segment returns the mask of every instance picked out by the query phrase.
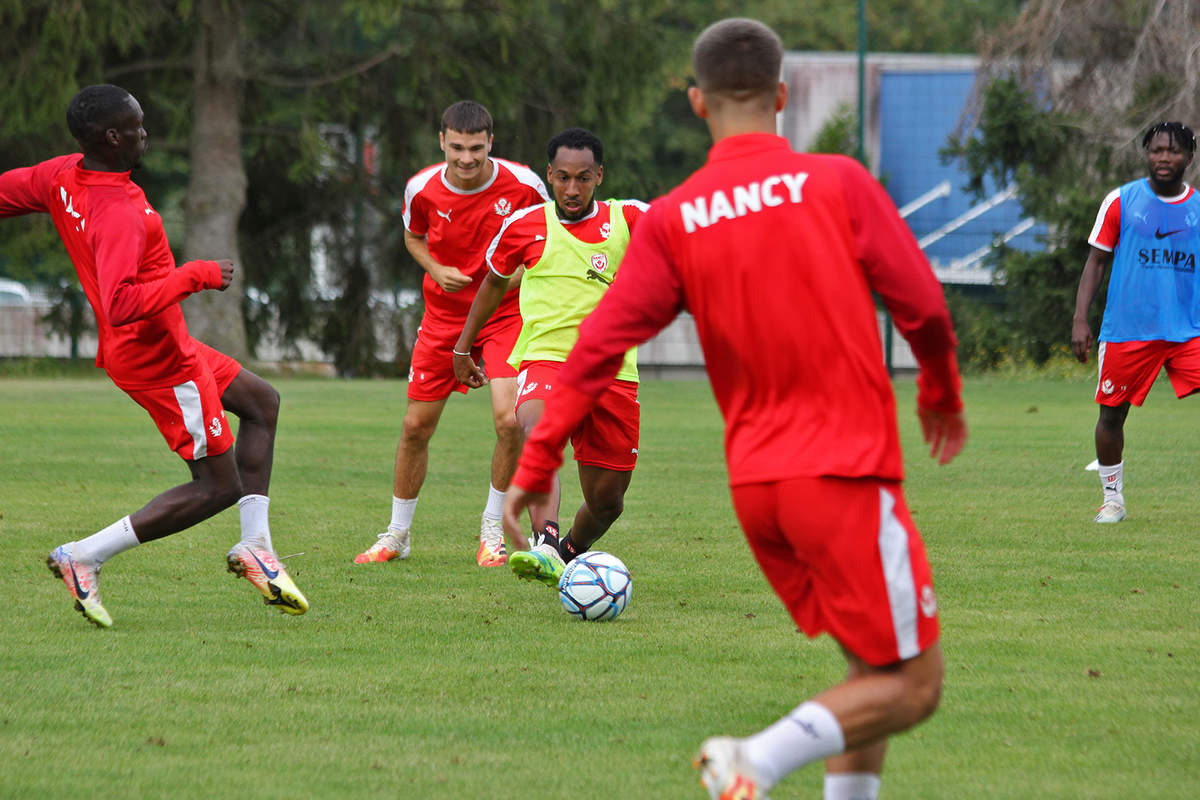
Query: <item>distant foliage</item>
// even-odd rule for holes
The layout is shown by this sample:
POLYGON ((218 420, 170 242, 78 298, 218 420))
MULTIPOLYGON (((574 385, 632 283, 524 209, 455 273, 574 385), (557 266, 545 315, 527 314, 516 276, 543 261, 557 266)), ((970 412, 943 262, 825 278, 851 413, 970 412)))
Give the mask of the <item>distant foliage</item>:
MULTIPOLYGON (((468 96, 487 104, 496 120, 495 153, 545 170, 544 143, 556 131, 575 124, 593 129, 607 144, 605 196, 652 200, 702 165, 711 142, 703 122, 693 117, 684 94, 690 79, 690 44, 700 29, 725 16, 753 16, 773 25, 789 50, 854 50, 857 46, 856 4, 761 0, 603 0, 584 4, 536 0, 416 2, 403 0, 221 2, 220 9, 239 11, 240 105, 227 111, 239 120, 247 195, 239 226, 240 275, 246 280, 242 309, 250 345, 272 336, 298 356, 300 341, 324 343, 342 375, 403 374, 412 333, 387 299, 418 286, 423 274, 403 246, 400 206, 406 178, 443 157, 436 145, 441 108, 468 96), (398 358, 384 364, 379 349, 394 340, 398 358), (312 243, 322 237, 335 245, 320 253, 312 243), (325 265, 320 286, 313 270, 325 265)), ((127 3, 108 0, 0 0, 0 46, 4 47, 7 90, 0 94, 0 170, 23 165, 75 148, 62 121, 68 99, 86 83, 113 82, 130 89, 142 102, 151 139, 145 168, 134 175, 162 216, 178 256, 187 242, 187 186, 196 171, 190 161, 193 51, 200 0, 127 3)), ((1015 16, 1020 0, 873 0, 868 4, 869 46, 874 51, 968 52, 988 29, 1015 16)), ((46 224, 4 222, 0 224, 0 274, 43 283, 75 285, 72 268, 46 224)))
MULTIPOLYGON (((1162 119, 1181 119, 1195 128, 1200 116, 1200 4, 1133 0, 1119 5, 1112 14, 1095 14, 1096 4, 1087 0, 1032 0, 1013 24, 983 42, 984 62, 972 112, 943 151, 944 158, 960 160, 970 176, 967 188, 981 195, 985 176, 1001 184, 1015 181, 1024 210, 1049 226, 1044 250, 1030 253, 1000 247, 988 257, 997 277, 997 297, 987 305, 966 297, 956 300, 963 360, 986 367, 1016 353, 1043 364, 1068 343, 1078 279, 1089 250, 1087 240, 1102 198, 1114 187, 1146 174, 1140 134, 1151 124, 1162 119)), ((1092 308, 1094 330, 1098 327, 1106 285, 1092 308)))

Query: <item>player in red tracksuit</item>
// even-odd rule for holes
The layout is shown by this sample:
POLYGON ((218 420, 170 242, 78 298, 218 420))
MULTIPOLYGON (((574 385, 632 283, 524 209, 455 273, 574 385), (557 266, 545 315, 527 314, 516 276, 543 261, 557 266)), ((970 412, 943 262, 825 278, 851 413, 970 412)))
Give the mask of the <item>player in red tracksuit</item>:
POLYGON ((786 102, 786 86, 778 80, 783 49, 773 31, 754 20, 728 19, 710 26, 694 43, 693 62, 698 85, 688 91, 693 110, 708 123, 714 142, 705 166, 665 197, 653 203, 634 234, 617 279, 582 329, 540 423, 527 441, 506 501, 505 526, 509 537, 519 537, 518 512, 545 492, 562 458, 564 439, 620 364, 623 352, 653 335, 685 309, 694 315, 712 387, 726 424, 725 451, 736 512, 758 563, 797 623, 811 637, 827 631, 840 643, 848 662, 848 677, 747 739, 715 737, 704 742, 696 763, 712 798, 761 798, 778 780, 806 763, 826 760, 826 800, 876 797, 888 735, 919 723, 937 708, 943 674, 934 591, 922 541, 905 506, 895 404, 882 353, 872 294, 879 294, 919 361, 918 415, 933 455, 945 464, 959 452, 966 440, 952 325, 941 290, 915 240, 880 185, 851 158, 794 153, 775 131, 775 118, 786 102))
POLYGON ((164 492, 139 510, 92 535, 57 547, 47 560, 52 571, 64 580, 84 617, 105 628, 113 622, 101 602, 97 580, 101 565, 111 556, 145 542, 184 530, 237 502, 243 527, 241 541, 226 555, 229 570, 252 581, 268 602, 291 614, 304 614, 308 604, 274 554, 268 523, 268 496, 279 398, 272 386, 231 359, 190 337, 178 302, 191 294, 208 289, 225 290, 234 276, 232 261, 190 261, 177 268, 160 218, 129 174, 139 165, 147 143, 141 106, 126 90, 110 85, 96 85, 81 90, 70 103, 66 121, 84 153, 64 156, 0 174, 0 218, 36 212, 50 213, 95 314, 100 339, 96 365, 105 369, 114 383, 148 411, 171 448, 186 461, 194 480, 164 492), (240 424, 237 448, 224 409, 237 413, 240 424))
MULTIPOLYGON (((424 313, 412 353, 408 387, 408 399, 394 465, 392 509, 388 527, 369 548, 355 557, 355 563, 373 563, 407 558, 410 552, 410 529, 427 470, 429 445, 450 394, 468 389, 455 378, 451 352, 486 269, 483 260, 485 250, 506 219, 519 210, 549 198, 540 177, 526 166, 491 156, 493 120, 481 104, 466 100, 453 103, 443 113, 439 142, 447 160, 418 172, 406 185, 403 213, 406 249, 427 273, 423 279, 424 313)), ((522 325, 515 290, 507 296, 476 342, 472 352, 488 365, 496 442, 492 459, 488 500, 481 517, 477 564, 489 568, 507 563, 500 519, 503 499, 520 447, 521 435, 513 411, 516 399, 516 372, 505 363, 522 325)))

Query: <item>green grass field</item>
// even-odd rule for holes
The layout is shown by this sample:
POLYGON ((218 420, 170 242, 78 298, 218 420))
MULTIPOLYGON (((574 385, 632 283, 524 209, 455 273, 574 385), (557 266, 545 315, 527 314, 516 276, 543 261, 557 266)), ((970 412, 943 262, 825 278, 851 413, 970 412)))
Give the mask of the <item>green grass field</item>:
MULTIPOLYGON (((452 400, 435 441, 408 562, 361 566, 350 563, 388 519, 392 460, 405 399, 402 382, 276 380, 284 399, 272 493, 272 528, 278 551, 313 605, 306 617, 287 617, 263 606, 250 585, 224 572, 224 553, 237 539, 236 511, 110 560, 102 576, 103 597, 116 625, 106 632, 87 625, 43 563, 50 548, 112 522, 188 475, 140 409, 103 379, 0 378, 0 797, 575 798, 703 798, 689 763, 697 744, 710 733, 751 733, 840 677, 843 665, 834 643, 798 635, 753 563, 729 507, 716 409, 705 383, 649 382, 643 386, 641 459, 622 518, 601 545, 624 559, 634 575, 633 603, 616 623, 588 624, 569 619, 550 590, 473 563, 491 445, 485 396, 452 400)), ((942 707, 932 721, 893 741, 882 789, 887 798, 1111 798, 1192 796, 1200 780, 1200 555, 1197 400, 1176 401, 1164 382, 1127 424, 1126 491, 1131 517, 1116 527, 1090 523, 1101 492, 1095 473, 1085 472, 1096 414, 1089 381, 972 379, 965 385, 972 439, 959 460, 939 469, 919 444, 911 381, 896 386, 908 467, 907 497, 927 542, 939 590, 947 671, 942 707)), ((772 793, 775 798, 820 797, 820 768, 793 774, 772 793)), ((579 503, 574 472, 564 474, 564 509, 579 503)))

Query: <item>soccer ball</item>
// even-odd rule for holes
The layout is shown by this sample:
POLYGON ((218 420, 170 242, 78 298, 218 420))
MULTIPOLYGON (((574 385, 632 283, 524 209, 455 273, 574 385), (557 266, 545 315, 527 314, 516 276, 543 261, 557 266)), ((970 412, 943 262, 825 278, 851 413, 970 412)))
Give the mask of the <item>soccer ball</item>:
POLYGON ((631 596, 632 584, 629 571, 621 560, 607 552, 589 551, 575 558, 565 568, 558 587, 561 603, 571 615, 580 619, 598 621, 614 619, 624 610, 631 596))

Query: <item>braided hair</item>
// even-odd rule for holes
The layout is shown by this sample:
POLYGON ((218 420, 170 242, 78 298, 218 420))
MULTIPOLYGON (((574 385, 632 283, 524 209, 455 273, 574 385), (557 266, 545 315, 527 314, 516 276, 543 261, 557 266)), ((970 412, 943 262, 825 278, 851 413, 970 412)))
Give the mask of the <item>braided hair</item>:
POLYGON ((1150 127, 1143 136, 1142 143, 1143 149, 1148 148, 1151 141, 1157 134, 1164 133, 1176 144, 1182 149, 1193 154, 1196 149, 1196 137, 1192 129, 1177 121, 1161 121, 1150 127))

